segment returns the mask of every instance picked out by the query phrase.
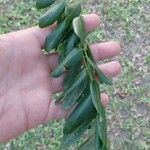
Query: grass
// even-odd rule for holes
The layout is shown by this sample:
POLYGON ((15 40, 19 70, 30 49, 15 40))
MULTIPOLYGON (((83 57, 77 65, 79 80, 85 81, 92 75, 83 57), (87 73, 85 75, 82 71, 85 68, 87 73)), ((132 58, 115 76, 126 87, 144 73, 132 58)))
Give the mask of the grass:
MULTIPOLYGON (((122 73, 119 78, 115 79, 114 87, 103 87, 103 90, 107 90, 111 97, 111 101, 109 106, 107 109, 107 114, 109 129, 109 134, 112 149, 117 150, 146 150, 150 149, 150 96, 149 92, 150 82, 150 58, 149 25, 150 13, 149 8, 150 0, 143 0, 145 1, 137 0, 128 1, 118 0, 96 0, 87 0, 84 3, 84 13, 96 12, 97 14, 101 14, 102 23, 100 28, 88 37, 92 44, 95 41, 99 42, 100 41, 119 40, 122 44, 122 54, 117 58, 121 63, 123 67, 122 73)), ((41 126, 26 133, 20 137, 4 145, 0 145, 0 150, 43 150, 47 149, 54 150, 59 150, 60 143, 62 135, 62 131, 63 121, 57 122, 55 121, 41 126)), ((32 0, 0 0, 0 32, 1 34, 26 28, 32 26, 37 25, 37 21, 42 12, 35 10, 35 2, 32 0)), ((76 150, 76 146, 71 149, 76 150)))

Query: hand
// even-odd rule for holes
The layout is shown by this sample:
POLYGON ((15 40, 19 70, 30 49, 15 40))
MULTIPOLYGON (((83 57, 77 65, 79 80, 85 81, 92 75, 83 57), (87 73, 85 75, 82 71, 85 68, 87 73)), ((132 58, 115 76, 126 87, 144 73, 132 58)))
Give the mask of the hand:
MULTIPOLYGON (((55 27, 55 25, 45 29, 40 29, 36 27, 24 30, 3 35, 0 36, 0 98, 0 142, 5 142, 11 139, 16 137, 26 131, 30 129, 38 126, 39 124, 47 122, 51 120, 61 119, 67 116, 70 111, 63 111, 60 106, 56 105, 52 100, 52 94, 63 90, 63 77, 56 79, 50 77, 50 73, 56 66, 58 62, 58 57, 57 53, 44 56, 41 50, 43 46, 45 38, 55 27)), ((100 43, 92 45, 93 54, 97 60, 101 60, 112 57, 116 56, 120 51, 120 46, 118 42, 107 42, 105 43, 100 43)), ((121 67, 117 61, 113 61, 99 66, 107 76, 113 77, 119 74, 121 67)), ((100 22, 99 17, 94 14, 89 15, 85 15, 86 28, 88 32, 99 26, 100 22)), ((101 94, 102 99, 102 103, 106 106, 108 102, 109 98, 105 93, 101 94)))

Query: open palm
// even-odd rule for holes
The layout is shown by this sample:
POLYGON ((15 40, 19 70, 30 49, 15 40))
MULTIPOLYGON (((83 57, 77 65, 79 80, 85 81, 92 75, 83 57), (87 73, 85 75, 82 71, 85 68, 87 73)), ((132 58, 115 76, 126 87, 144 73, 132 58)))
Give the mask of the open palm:
MULTIPOLYGON (((17 136, 26 131, 50 120, 56 119, 60 119, 66 116, 70 110, 65 111, 61 110, 61 106, 55 104, 52 100, 52 94, 59 91, 63 91, 62 81, 63 83, 63 76, 57 79, 51 78, 49 73, 56 67, 58 58, 58 54, 52 54, 45 56, 41 50, 43 46, 46 35, 54 29, 55 25, 45 29, 40 29, 36 27, 0 36, 0 98, 0 142, 4 142, 17 136)), ((116 42, 105 42, 107 43, 96 44, 92 45, 93 54, 97 60, 104 59, 115 56, 119 53, 120 49, 120 45, 116 42)), ((120 64, 115 61, 100 66, 107 76, 113 76, 117 75, 120 71, 120 64)), ((91 31, 99 25, 99 17, 93 14, 89 15, 85 15, 85 19, 87 31, 91 31)), ((104 105, 106 105, 108 101, 108 97, 106 94, 102 94, 102 100, 104 105)))

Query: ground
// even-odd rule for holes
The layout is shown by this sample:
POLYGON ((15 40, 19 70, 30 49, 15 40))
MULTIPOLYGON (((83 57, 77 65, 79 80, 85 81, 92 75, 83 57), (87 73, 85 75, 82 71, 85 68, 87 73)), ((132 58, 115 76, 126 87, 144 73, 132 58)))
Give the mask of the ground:
MULTIPOLYGON (((108 130, 111 143, 111 149, 116 150, 146 150, 150 149, 150 92, 148 91, 150 87, 150 15, 150 0, 84 0, 84 13, 88 13, 93 12, 99 14, 101 17, 101 27, 89 36, 89 40, 92 44, 95 41, 100 41, 119 40, 122 45, 122 50, 121 55, 117 58, 121 63, 123 68, 122 73, 119 77, 115 79, 113 87, 105 87, 102 89, 107 91, 111 97, 111 101, 109 106, 107 109, 107 116, 109 129, 108 130)), ((63 120, 60 122, 51 122, 45 125, 43 125, 26 133, 17 139, 10 142, 4 145, 0 145, 0 150, 48 150, 46 149, 55 150, 59 149, 62 133, 63 120)), ((35 10, 35 0, 0 0, 0 34, 26 28, 37 24, 38 18, 43 12, 35 10)), ((76 144, 71 150, 76 150, 77 146, 76 144)))

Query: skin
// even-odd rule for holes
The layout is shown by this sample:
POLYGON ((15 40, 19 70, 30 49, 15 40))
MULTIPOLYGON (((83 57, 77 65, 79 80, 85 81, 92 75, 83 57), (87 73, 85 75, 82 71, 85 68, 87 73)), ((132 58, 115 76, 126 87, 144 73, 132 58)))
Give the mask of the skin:
MULTIPOLYGON (((42 124, 52 120, 58 120, 66 117, 72 110, 62 110, 60 105, 55 105, 52 99, 52 94, 63 90, 62 81, 63 83, 64 75, 56 79, 50 77, 50 73, 56 66, 58 62, 58 55, 55 53, 44 56, 41 50, 43 48, 45 37, 54 29, 56 25, 44 29, 40 29, 37 27, 30 28, 25 30, 14 32, 6 34, 0 36, 0 62, 1 66, 0 71, 0 143, 6 142, 11 139, 15 138, 20 135, 24 132, 28 130, 36 127, 40 124, 42 124)), ((119 54, 121 47, 119 43, 114 41, 110 41, 112 42, 99 43, 91 45, 92 52, 96 60, 102 60, 113 57, 119 54)), ((114 77, 120 73, 121 67, 118 61, 113 61, 99 66, 106 75, 110 77, 114 77)), ((94 14, 86 15, 85 14, 84 18, 86 25, 87 32, 90 32, 100 25, 100 20, 98 16, 94 14)), ((102 102, 105 107, 108 104, 109 98, 104 92, 101 95, 102 102)))

